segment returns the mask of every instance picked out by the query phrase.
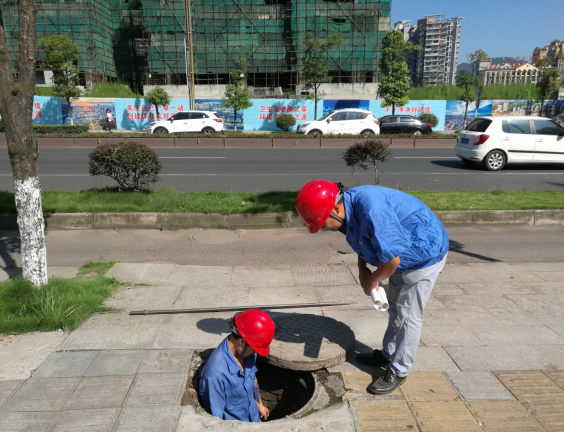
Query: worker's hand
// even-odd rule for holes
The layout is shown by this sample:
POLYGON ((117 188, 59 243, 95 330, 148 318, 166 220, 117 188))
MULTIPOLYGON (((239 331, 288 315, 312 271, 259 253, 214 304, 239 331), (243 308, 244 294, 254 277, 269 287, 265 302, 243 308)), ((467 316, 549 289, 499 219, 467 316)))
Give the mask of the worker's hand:
POLYGON ((258 409, 260 414, 260 418, 266 421, 270 414, 269 411, 269 409, 261 403, 257 403, 258 409))
POLYGON ((375 288, 378 287, 378 281, 374 282, 374 280, 371 274, 371 277, 367 278, 361 283, 361 287, 363 288, 364 292, 367 296, 370 296, 370 292, 375 288))

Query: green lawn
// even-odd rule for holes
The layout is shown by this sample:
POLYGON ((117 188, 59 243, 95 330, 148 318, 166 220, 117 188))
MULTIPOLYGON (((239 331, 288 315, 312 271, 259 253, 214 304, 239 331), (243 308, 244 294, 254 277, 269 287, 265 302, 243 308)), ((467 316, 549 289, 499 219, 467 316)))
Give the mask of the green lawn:
MULTIPOLYGON (((94 213, 109 212, 217 213, 222 214, 276 212, 293 211, 297 192, 275 192, 260 194, 211 192, 207 193, 190 193, 178 192, 170 188, 162 188, 152 191, 125 192, 115 188, 76 191, 43 191, 43 208, 45 213, 65 213, 88 212, 94 213)), ((457 190, 444 192, 420 190, 421 191, 404 191, 422 200, 433 210, 474 210, 533 209, 564 209, 564 191, 496 191, 478 192, 471 190, 457 190)), ((0 192, 0 214, 15 214, 14 197, 12 193, 0 192)))
POLYGON ((97 312, 108 312, 113 310, 103 306, 103 301, 112 295, 114 289, 121 284, 116 279, 104 277, 105 272, 115 263, 89 263, 81 268, 79 274, 87 273, 96 270, 101 272, 99 276, 92 279, 69 278, 51 278, 47 284, 39 289, 35 288, 32 283, 22 278, 16 278, 0 283, 0 333, 22 333, 34 331, 50 331, 59 330, 72 331, 93 314, 97 312))

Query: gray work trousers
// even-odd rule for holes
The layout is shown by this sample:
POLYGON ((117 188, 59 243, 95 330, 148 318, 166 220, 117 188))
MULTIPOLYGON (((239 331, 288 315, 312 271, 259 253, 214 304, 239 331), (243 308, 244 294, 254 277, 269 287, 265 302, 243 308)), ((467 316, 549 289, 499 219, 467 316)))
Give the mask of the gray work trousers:
POLYGON ((424 317, 424 309, 436 281, 446 262, 446 254, 442 261, 426 268, 416 270, 400 271, 393 274, 389 279, 389 287, 387 293, 389 304, 389 319, 388 326, 383 339, 383 355, 390 360, 390 367, 397 376, 404 377, 409 373, 414 361, 420 340, 424 317))

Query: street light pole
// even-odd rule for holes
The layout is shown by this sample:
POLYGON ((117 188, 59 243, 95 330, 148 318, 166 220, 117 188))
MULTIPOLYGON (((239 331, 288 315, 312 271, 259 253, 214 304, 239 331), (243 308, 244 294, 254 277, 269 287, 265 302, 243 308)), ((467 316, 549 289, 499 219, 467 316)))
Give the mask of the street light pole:
POLYGON ((186 29, 185 50, 186 73, 187 83, 187 87, 189 94, 189 104, 190 110, 195 110, 195 87, 194 76, 193 53, 192 23, 191 14, 191 0, 185 0, 186 29))

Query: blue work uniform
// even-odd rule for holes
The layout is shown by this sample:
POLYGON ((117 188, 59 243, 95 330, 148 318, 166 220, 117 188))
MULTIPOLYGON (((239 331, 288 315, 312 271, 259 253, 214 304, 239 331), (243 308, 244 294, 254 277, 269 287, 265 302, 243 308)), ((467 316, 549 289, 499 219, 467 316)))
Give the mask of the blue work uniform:
POLYGON ((398 377, 404 377, 408 374, 413 364, 419 344, 424 316, 424 309, 436 281, 445 264, 449 246, 449 237, 442 224, 434 214, 424 203, 412 196, 396 190, 377 186, 360 186, 346 191, 343 196, 346 218, 346 223, 339 230, 346 234, 346 240, 355 252, 365 261, 374 266, 378 266, 380 262, 387 262, 399 256, 400 263, 395 273, 389 279, 388 294, 389 310, 388 326, 384 336, 382 353, 390 362, 390 367, 398 377))
POLYGON ((205 410, 212 415, 223 420, 236 420, 248 422, 260 422, 260 415, 255 398, 254 386, 257 369, 256 365, 257 354, 244 358, 245 364, 244 373, 230 350, 227 337, 214 351, 203 369, 199 385, 200 396, 205 410))

